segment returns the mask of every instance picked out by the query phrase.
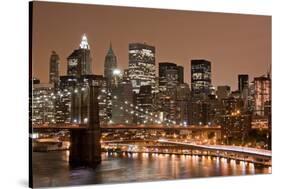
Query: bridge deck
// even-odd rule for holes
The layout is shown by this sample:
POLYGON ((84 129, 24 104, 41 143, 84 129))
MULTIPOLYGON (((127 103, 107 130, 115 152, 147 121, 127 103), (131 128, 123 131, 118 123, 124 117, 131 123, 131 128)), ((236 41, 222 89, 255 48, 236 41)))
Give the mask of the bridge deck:
POLYGON ((161 143, 173 144, 187 146, 193 147, 210 150, 216 150, 221 151, 232 152, 248 154, 254 155, 267 157, 271 157, 272 156, 272 152, 269 150, 260 149, 254 148, 245 147, 237 146, 216 145, 202 145, 190 143, 176 142, 167 140, 159 139, 161 140, 157 140, 161 143))
POLYGON ((144 142, 148 143, 151 142, 160 143, 164 144, 181 146, 188 147, 196 149, 209 150, 214 151, 218 151, 231 152, 245 154, 253 155, 271 158, 271 152, 272 151, 268 150, 253 148, 237 146, 217 145, 202 145, 196 144, 189 142, 179 142, 168 140, 161 139, 157 140, 117 140, 107 141, 103 141, 103 143, 111 144, 112 143, 124 143, 128 145, 133 145, 128 143, 140 142, 144 142))
MULTIPOLYGON (((150 130, 148 129, 157 130, 214 130, 218 131, 222 128, 219 126, 189 126, 185 127, 176 125, 174 126, 154 125, 134 125, 130 126, 122 125, 112 125, 106 126, 104 125, 100 127, 103 130, 112 130, 116 129, 121 130, 143 129, 145 129, 150 130)), ((87 124, 53 124, 55 125, 49 124, 51 125, 37 125, 31 127, 36 130, 41 130, 47 129, 52 130, 57 130, 61 129, 61 130, 65 129, 69 130, 74 129, 83 129, 87 128, 87 124)))

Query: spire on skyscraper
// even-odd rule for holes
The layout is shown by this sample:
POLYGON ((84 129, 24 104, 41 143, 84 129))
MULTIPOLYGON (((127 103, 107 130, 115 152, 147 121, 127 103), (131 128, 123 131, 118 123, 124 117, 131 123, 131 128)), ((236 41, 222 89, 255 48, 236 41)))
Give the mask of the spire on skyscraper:
POLYGON ((110 45, 108 50, 107 55, 114 55, 114 53, 112 47, 112 42, 110 40, 110 45))
POLYGON ((81 43, 80 44, 80 48, 83 49, 90 49, 90 46, 89 46, 86 34, 84 33, 82 37, 81 43))

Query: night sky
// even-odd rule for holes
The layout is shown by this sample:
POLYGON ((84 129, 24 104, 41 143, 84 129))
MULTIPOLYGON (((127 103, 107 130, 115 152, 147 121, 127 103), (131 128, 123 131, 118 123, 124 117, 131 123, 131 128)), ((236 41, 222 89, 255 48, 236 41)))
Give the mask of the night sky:
POLYGON ((169 61, 184 66, 185 81, 190 85, 190 59, 206 59, 212 61, 212 83, 214 86, 223 85, 230 85, 233 91, 237 89, 238 73, 249 74, 251 81, 253 77, 260 76, 266 73, 271 63, 271 16, 265 16, 230 14, 183 11, 105 6, 56 3, 34 2, 33 25, 33 76, 38 78, 43 82, 48 82, 49 61, 52 49, 60 55, 60 75, 65 75, 67 62, 66 58, 71 54, 74 49, 78 48, 83 32, 87 35, 91 50, 93 72, 96 74, 103 74, 104 59, 108 49, 110 41, 112 41, 113 49, 117 57, 118 68, 123 69, 128 67, 128 44, 131 42, 145 42, 156 47, 156 63, 163 61, 169 61))

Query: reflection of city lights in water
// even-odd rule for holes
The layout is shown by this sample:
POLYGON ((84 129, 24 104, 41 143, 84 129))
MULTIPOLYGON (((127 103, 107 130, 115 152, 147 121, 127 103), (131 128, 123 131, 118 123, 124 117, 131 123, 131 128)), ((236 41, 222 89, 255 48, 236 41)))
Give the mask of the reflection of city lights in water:
POLYGON ((270 166, 268 169, 268 173, 270 173, 271 175, 272 171, 272 167, 270 166))
POLYGON ((253 163, 248 163, 250 173, 253 174, 255 174, 255 167, 253 163))
POLYGON ((65 153, 66 157, 66 161, 69 162, 69 157, 70 151, 68 150, 64 151, 67 153, 65 153))
POLYGON ((245 162, 244 161, 240 161, 240 165, 242 172, 242 174, 245 174, 246 173, 246 169, 245 162))
POLYGON ((219 167, 220 161, 219 157, 216 157, 216 166, 217 170, 219 167))
POLYGON ((149 154, 147 153, 142 153, 142 157, 146 157, 145 158, 149 157, 149 154))
POLYGON ((132 153, 132 157, 135 158, 138 156, 138 153, 132 153))
MULTIPOLYGON (((102 162, 95 172, 90 169, 69 169, 68 167, 68 163, 63 159, 69 156, 70 151, 60 151, 58 152, 38 153, 34 153, 36 160, 36 170, 38 171, 36 177, 40 176, 40 180, 47 180, 45 175, 49 175, 49 178, 58 181, 58 178, 69 178, 70 174, 72 179, 77 183, 90 178, 95 178, 101 180, 94 180, 100 183, 127 182, 130 180, 136 180, 136 175, 140 180, 138 181, 158 180, 180 178, 189 178, 214 176, 243 175, 242 168, 243 163, 239 163, 233 160, 227 161, 221 158, 213 156, 211 161, 208 160, 208 156, 200 156, 200 159, 195 156, 187 155, 175 155, 175 159, 172 161, 172 154, 159 154, 157 158, 155 152, 153 159, 151 154, 148 159, 142 157, 148 154, 138 153, 127 153, 123 156, 124 153, 117 153, 117 156, 110 155, 110 153, 102 153, 102 162), (56 166, 56 170, 52 168, 56 166), (53 162, 51 164, 47 162, 53 162)), ((271 172, 271 167, 256 166, 252 163, 245 163, 245 170, 244 175, 252 174, 269 173, 271 172)), ((66 183, 64 179, 60 184, 66 183)), ((46 181, 48 185, 50 180, 46 181)))
POLYGON ((230 166, 232 169, 233 170, 233 174, 236 175, 237 165, 236 164, 236 160, 232 160, 234 159, 230 160, 230 166))
POLYGON ((229 173, 229 169, 228 168, 229 164, 227 163, 227 159, 225 158, 221 158, 220 160, 221 164, 220 162, 221 170, 223 175, 228 175, 229 173))
POLYGON ((181 160, 185 160, 186 158, 186 156, 185 155, 181 155, 180 158, 181 160))

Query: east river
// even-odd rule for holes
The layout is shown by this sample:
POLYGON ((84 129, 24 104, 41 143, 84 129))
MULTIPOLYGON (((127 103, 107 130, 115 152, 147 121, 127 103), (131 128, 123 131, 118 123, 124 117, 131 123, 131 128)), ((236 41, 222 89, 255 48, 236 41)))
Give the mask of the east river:
POLYGON ((155 181, 177 179, 182 179, 204 177, 239 175, 264 174, 271 173, 271 168, 265 167, 256 167, 252 164, 243 162, 237 163, 233 160, 228 163, 226 159, 214 158, 207 156, 203 157, 183 155, 179 155, 136 153, 118 153, 102 153, 102 163, 95 169, 81 167, 73 169, 68 166, 69 151, 55 151, 53 152, 33 152, 33 177, 34 187, 65 186, 71 185, 94 184, 103 183, 101 184, 114 183, 136 182, 151 181, 155 181))

